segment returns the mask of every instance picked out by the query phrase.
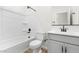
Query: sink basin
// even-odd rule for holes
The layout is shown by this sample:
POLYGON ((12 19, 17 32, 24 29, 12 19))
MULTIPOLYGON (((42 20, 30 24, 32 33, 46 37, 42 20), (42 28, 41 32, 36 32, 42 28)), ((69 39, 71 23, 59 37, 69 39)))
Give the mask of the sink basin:
POLYGON ((52 31, 47 32, 49 33, 58 34, 65 35, 74 36, 78 36, 79 38, 79 33, 77 32, 72 32, 66 31, 68 32, 64 32, 52 31))

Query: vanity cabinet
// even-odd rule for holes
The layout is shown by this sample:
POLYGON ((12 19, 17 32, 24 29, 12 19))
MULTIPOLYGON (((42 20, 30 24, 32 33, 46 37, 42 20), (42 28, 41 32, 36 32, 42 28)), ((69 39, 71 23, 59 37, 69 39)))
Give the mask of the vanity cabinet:
POLYGON ((49 53, 79 53, 79 46, 72 45, 64 43, 58 42, 52 40, 48 40, 46 43, 48 50, 49 53))
POLYGON ((64 44, 64 43, 57 42, 49 40, 46 42, 47 49, 48 47, 48 52, 51 53, 64 53, 64 48, 63 50, 64 44))
POLYGON ((79 53, 79 46, 72 45, 68 44, 65 44, 66 46, 65 45, 66 53, 79 53))
POLYGON ((77 38, 74 38, 74 37, 67 37, 67 36, 63 36, 63 35, 54 35, 54 34, 53 35, 52 34, 48 34, 48 40, 46 41, 46 46, 47 46, 48 50, 49 53, 79 53, 79 44, 78 43, 77 44, 73 43, 73 40, 75 39, 75 41, 74 42, 76 41, 79 42, 78 40, 76 40, 76 39, 79 39, 78 37, 77 38), (69 38, 69 42, 68 42, 68 38, 69 38), (60 39, 58 40, 58 38, 60 39), (70 42, 71 39, 71 42, 70 42), (60 36, 58 37, 58 36, 60 36), (60 37, 60 38, 59 37, 60 37), (66 39, 66 40, 65 40, 66 39), (63 40, 64 40, 64 41, 63 40))

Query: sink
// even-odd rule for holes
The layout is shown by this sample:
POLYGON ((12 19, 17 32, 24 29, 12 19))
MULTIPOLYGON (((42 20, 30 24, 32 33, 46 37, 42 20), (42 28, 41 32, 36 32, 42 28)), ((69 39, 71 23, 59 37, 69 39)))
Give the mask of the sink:
POLYGON ((79 32, 69 32, 71 31, 64 32, 56 31, 50 30, 52 31, 48 31, 48 33, 58 34, 65 35, 74 36, 78 36, 79 38, 79 32))

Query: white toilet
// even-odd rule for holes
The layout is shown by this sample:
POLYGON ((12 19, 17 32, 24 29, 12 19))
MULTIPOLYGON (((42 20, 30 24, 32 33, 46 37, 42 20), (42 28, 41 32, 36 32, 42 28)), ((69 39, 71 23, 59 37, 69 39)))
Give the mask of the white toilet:
POLYGON ((35 54, 39 49, 42 43, 43 42, 39 40, 35 40, 31 42, 30 41, 29 48, 31 48, 32 49, 35 54))
POLYGON ((29 49, 30 47, 33 51, 33 53, 37 53, 39 49, 41 46, 43 38, 43 35, 37 35, 37 38, 29 43, 29 49))

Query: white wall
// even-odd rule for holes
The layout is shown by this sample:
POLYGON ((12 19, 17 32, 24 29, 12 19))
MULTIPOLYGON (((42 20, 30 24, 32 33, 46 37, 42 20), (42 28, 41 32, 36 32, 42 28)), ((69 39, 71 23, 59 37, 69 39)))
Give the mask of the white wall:
POLYGON ((38 7, 38 12, 40 20, 41 26, 43 30, 43 32, 48 32, 46 31, 50 30, 51 23, 50 25, 51 21, 50 22, 51 18, 51 7, 49 6, 45 6, 41 7, 42 6, 38 7))
MULTIPOLYGON (((36 12, 32 11, 34 10, 28 9, 24 6, 24 7, 19 8, 21 7, 4 7, 2 8, 7 9, 15 12, 18 13, 23 14, 21 15, 15 14, 0 10, 0 20, 1 24, 0 22, 0 27, 2 27, 0 30, 1 31, 0 36, 2 35, 6 37, 13 38, 19 36, 24 36, 28 35, 24 32, 23 31, 24 29, 28 30, 26 29, 31 28, 32 30, 31 34, 32 33, 41 32, 46 32, 50 30, 54 30, 59 31, 61 30, 59 28, 62 26, 51 26, 52 24, 51 23, 54 18, 53 19, 54 13, 57 11, 54 9, 58 9, 61 8, 62 10, 66 10, 64 9, 69 10, 67 9, 71 7, 66 7, 62 6, 64 7, 60 7, 54 6, 55 7, 47 6, 41 6, 43 7, 39 6, 32 6, 32 8, 36 9, 36 12), (23 22, 26 22, 27 24, 28 25, 23 25, 23 22), (21 16, 24 15, 26 16, 21 16)), ((75 32, 79 31, 79 26, 68 26, 70 27, 66 26, 68 27, 70 31, 74 32, 77 31, 75 32)), ((75 7, 72 7, 73 11, 75 11, 76 9, 77 8, 77 11, 79 10, 79 7, 75 7)))
POLYGON ((34 29, 33 31, 42 32, 48 32, 46 31, 50 30, 51 25, 50 27, 51 23, 50 25, 51 22, 50 19, 51 21, 51 7, 50 6, 46 7, 48 6, 41 6, 43 7, 39 6, 32 6, 32 8, 36 9, 36 12, 35 12, 31 10, 27 11, 29 10, 26 11, 26 15, 30 15, 28 16, 26 16, 26 20, 29 21, 30 20, 29 24, 31 25, 29 26, 36 28, 37 30, 34 29))
POLYGON ((26 7, 24 6, 0 6, 0 8, 1 8, 11 11, 21 14, 24 14, 25 12, 26 7))
MULTIPOLYGON (((71 11, 76 13, 77 14, 73 15, 73 24, 79 24, 79 6, 56 6, 52 7, 52 13, 53 17, 52 15, 52 20, 56 19, 54 17, 54 13, 58 11, 68 10, 68 8, 71 8, 71 11)), ((69 32, 79 32, 79 26, 65 26, 68 28, 69 32)), ((60 31, 60 27, 62 26, 52 26, 52 30, 60 31)))
POLYGON ((20 38, 20 37, 25 36, 25 33, 24 32, 22 32, 22 29, 24 26, 22 23, 24 21, 25 18, 25 16, 21 15, 21 12, 20 15, 16 13, 19 13, 19 12, 17 12, 19 9, 21 9, 20 11, 23 12, 23 10, 21 8, 13 7, 12 8, 7 8, 7 7, 5 8, 5 9, 2 9, 2 7, 0 8, 0 35, 1 37, 0 37, 0 40, 8 40, 8 39, 15 39, 16 37, 17 39, 20 38), (6 10, 6 8, 8 9, 6 10), (13 9, 13 8, 15 8, 13 9), (14 10, 16 10, 14 11, 14 10), (15 12, 16 11, 16 12, 15 12))
POLYGON ((73 15, 73 24, 79 24, 79 7, 77 6, 73 6, 72 8, 72 12, 76 13, 74 14, 73 15))
POLYGON ((28 9, 24 6, 25 7, 20 7, 16 6, 18 7, 12 6, 8 7, 10 6, 6 7, 0 7, 0 8, 4 8, 0 10, 0 14, 1 20, 0 18, 1 24, 0 22, 1 26, 0 32, 1 30, 0 36, 6 39, 7 37, 8 39, 15 38, 19 38, 19 37, 28 35, 27 32, 24 32, 24 29, 28 30, 28 28, 31 28, 32 30, 31 34, 34 33, 32 34, 39 32, 46 32, 51 29, 51 25, 50 27, 51 23, 50 25, 51 21, 50 22, 51 18, 51 7, 47 6, 49 7, 45 6, 47 7, 43 6, 44 7, 38 6, 32 6, 35 10, 36 8, 36 12, 32 11, 34 10, 28 9), (26 22, 27 24, 28 25, 24 25, 23 22, 26 22), (23 16, 24 15, 26 16, 23 16))

